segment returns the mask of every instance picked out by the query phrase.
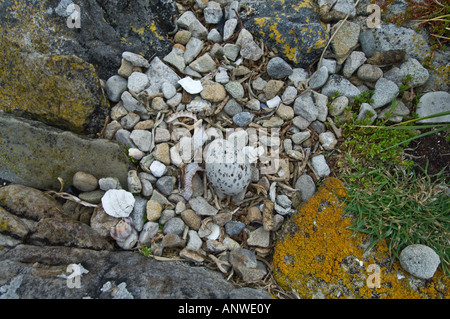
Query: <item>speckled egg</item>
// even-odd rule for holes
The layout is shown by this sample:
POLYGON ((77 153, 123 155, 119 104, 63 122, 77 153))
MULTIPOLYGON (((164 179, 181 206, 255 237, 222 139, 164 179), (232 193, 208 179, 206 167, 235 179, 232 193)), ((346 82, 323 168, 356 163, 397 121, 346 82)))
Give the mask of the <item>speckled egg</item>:
POLYGON ((206 151, 205 162, 205 168, 208 179, 220 197, 221 194, 225 195, 234 196, 246 190, 251 180, 251 169, 250 164, 243 151, 235 148, 233 144, 223 139, 216 139, 209 144, 206 151))

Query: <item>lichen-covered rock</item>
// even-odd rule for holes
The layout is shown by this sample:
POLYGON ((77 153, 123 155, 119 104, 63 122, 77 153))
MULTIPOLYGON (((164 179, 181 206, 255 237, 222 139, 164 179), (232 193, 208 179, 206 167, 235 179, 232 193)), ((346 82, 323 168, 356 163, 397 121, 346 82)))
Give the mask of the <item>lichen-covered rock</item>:
POLYGON ((325 46, 328 39, 328 34, 326 30, 326 26, 319 20, 319 10, 316 4, 310 0, 270 0, 266 1, 241 1, 241 5, 248 5, 256 11, 244 18, 244 27, 251 32, 257 38, 262 38, 267 46, 278 51, 279 55, 288 60, 296 66, 307 67, 320 55, 322 50, 325 46))
POLYGON ((432 279, 426 281, 413 277, 402 269, 398 261, 391 262, 386 244, 382 241, 366 252, 365 249, 371 241, 361 234, 354 236, 350 228, 352 222, 350 217, 343 217, 344 200, 346 196, 346 190, 342 182, 334 178, 328 178, 313 196, 299 207, 297 212, 292 215, 291 220, 284 225, 281 236, 276 244, 273 260, 274 276, 280 286, 289 291, 293 290, 302 298, 386 298, 390 299, 433 298, 450 298, 449 280, 439 268, 432 279), (373 287, 375 281, 373 275, 377 265, 380 271, 380 287, 373 287), (370 270, 369 265, 374 268, 370 270))
POLYGON ((100 131, 104 124, 109 108, 106 98, 102 92, 96 71, 92 65, 75 56, 53 55, 35 53, 28 53, 4 36, 0 36, 0 60, 9 62, 0 64, 0 110, 38 120, 50 125, 73 131, 79 133, 83 132, 93 134, 100 131))

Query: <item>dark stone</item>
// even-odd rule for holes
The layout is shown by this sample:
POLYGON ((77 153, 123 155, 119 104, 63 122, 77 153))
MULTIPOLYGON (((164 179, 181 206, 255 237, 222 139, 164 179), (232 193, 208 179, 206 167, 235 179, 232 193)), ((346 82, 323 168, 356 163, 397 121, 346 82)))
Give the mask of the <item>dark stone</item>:
POLYGON ((109 299, 114 298, 114 289, 102 291, 105 284, 110 281, 114 288, 125 282, 128 293, 120 294, 124 297, 139 299, 225 299, 229 298, 260 299, 271 299, 270 295, 264 291, 248 288, 237 289, 219 273, 202 267, 192 267, 188 263, 178 262, 162 262, 144 256, 136 252, 122 251, 98 251, 86 249, 62 247, 43 247, 23 245, 19 245, 12 250, 0 250, 0 298, 43 299, 69 299, 92 298, 109 299), (71 275, 74 271, 68 272, 67 267, 72 264, 80 265, 89 272, 81 276, 79 288, 68 288, 68 282, 72 280, 64 277, 71 275))

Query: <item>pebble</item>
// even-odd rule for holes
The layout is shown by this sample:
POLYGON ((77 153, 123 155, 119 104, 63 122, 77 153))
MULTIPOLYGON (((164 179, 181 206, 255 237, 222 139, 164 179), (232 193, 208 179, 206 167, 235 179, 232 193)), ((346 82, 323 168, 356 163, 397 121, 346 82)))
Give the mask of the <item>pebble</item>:
POLYGON ((178 217, 174 217, 170 219, 164 224, 163 233, 165 234, 169 234, 182 235, 185 225, 182 219, 178 217))
POLYGON ((326 82, 328 78, 328 69, 326 66, 322 66, 321 68, 314 73, 313 74, 310 79, 309 84, 310 88, 314 90, 321 88, 326 82))
POLYGON ((118 75, 115 75, 111 77, 106 81, 106 89, 105 87, 107 98, 113 102, 119 102, 121 98, 122 93, 127 89, 127 83, 128 83, 126 79, 118 75))
POLYGON ((127 176, 127 183, 129 192, 133 193, 134 194, 138 194, 140 193, 142 189, 142 185, 138 176, 136 170, 129 170, 127 176))
MULTIPOLYGON (((436 92, 429 92, 425 94, 421 97, 417 106, 416 112, 419 118, 425 117, 437 114, 442 112, 446 112, 450 111, 450 93, 442 91, 438 91, 436 92)), ((450 115, 446 115, 417 121, 419 123, 450 123, 450 115)))
POLYGON ((358 121, 362 121, 366 119, 370 119, 371 120, 367 123, 369 124, 372 124, 375 120, 377 118, 377 114, 373 107, 370 104, 366 103, 362 103, 359 110, 359 115, 358 113, 357 119, 358 121))
POLYGON ((225 86, 226 91, 234 98, 237 99, 242 99, 244 96, 244 90, 242 86, 239 82, 233 81, 229 81, 225 86))
POLYGON ((374 93, 372 97, 373 101, 372 105, 374 109, 379 108, 391 102, 399 93, 399 89, 397 85, 392 81, 388 80, 384 78, 380 78, 375 85, 375 89, 374 93))
POLYGON ((368 31, 361 32, 359 36, 359 40, 361 45, 362 50, 368 58, 374 55, 375 51, 376 51, 376 47, 375 42, 376 44, 375 38, 371 30, 366 30, 368 31))
POLYGON ((136 129, 131 132, 130 137, 130 138, 137 147, 137 148, 143 152, 147 152, 149 151, 151 146, 152 136, 151 132, 144 130, 140 130, 136 129))
POLYGON ((311 132, 310 131, 306 131, 304 132, 298 132, 292 135, 291 138, 292 142, 295 144, 300 144, 307 140, 311 136, 311 132))
POLYGON ((319 134, 319 141, 324 149, 328 151, 330 151, 334 149, 337 143, 337 140, 335 136, 332 132, 327 131, 319 134))
POLYGON ((270 231, 265 230, 263 227, 260 227, 255 230, 251 232, 250 232, 249 236, 247 240, 247 244, 250 246, 254 246, 266 248, 270 245, 270 231))
POLYGON ((317 174, 320 177, 324 177, 330 175, 331 172, 329 167, 325 159, 324 155, 320 154, 322 155, 318 155, 311 158, 311 163, 314 170, 317 174))
POLYGON ((106 178, 101 178, 98 180, 99 188, 104 191, 107 191, 111 189, 122 189, 119 179, 115 177, 104 177, 106 178))
POLYGON ((140 72, 133 72, 128 78, 127 86, 129 90, 130 90, 138 94, 139 93, 145 89, 149 84, 149 81, 148 76, 140 72))
POLYGON ((117 72, 119 76, 120 76, 127 79, 133 72, 134 67, 133 64, 126 60, 122 58, 121 63, 121 65, 117 72))
POLYGON ((151 242, 152 238, 156 235, 159 230, 159 224, 155 222, 151 221, 147 221, 144 225, 139 235, 139 241, 143 244, 148 246, 151 242))
POLYGON ((207 40, 213 42, 213 43, 217 43, 222 42, 222 37, 218 30, 214 28, 212 29, 211 29, 207 36, 207 40))
POLYGON ((364 63, 367 59, 364 53, 359 51, 353 51, 350 55, 346 60, 344 64, 343 70, 343 74, 346 78, 350 78, 355 71, 362 65, 364 64, 364 63))
POLYGON ((249 125, 252 121, 254 116, 252 113, 248 112, 241 112, 233 116, 233 123, 237 125, 238 126, 244 127, 249 125))
POLYGON ((202 50, 204 47, 204 41, 194 37, 193 37, 187 42, 186 47, 186 49, 184 53, 184 63, 187 64, 191 63, 198 55, 202 50))
POLYGON ((355 86, 348 80, 342 76, 337 74, 332 74, 334 75, 330 75, 328 80, 322 88, 321 93, 329 97, 334 95, 336 90, 341 96, 346 96, 349 98, 358 96, 360 93, 359 89, 355 86))
POLYGON ((408 84, 411 87, 415 87, 423 85, 426 83, 429 77, 429 73, 428 70, 421 65, 420 62, 413 58, 410 58, 400 66, 400 72, 405 76, 409 74, 412 77, 408 84))
POLYGON ((89 173, 88 173, 80 171, 74 174, 73 179, 73 185, 80 191, 85 192, 94 191, 98 186, 98 181, 96 177, 89 173))
POLYGON ((270 60, 267 65, 267 72, 270 77, 276 79, 283 79, 292 75, 293 71, 292 67, 284 60, 279 57, 275 57, 271 59, 270 60))
POLYGON ((331 102, 329 112, 331 116, 338 116, 342 114, 349 103, 349 99, 345 96, 339 96, 331 102))
POLYGON ((226 41, 232 37, 230 36, 233 36, 235 29, 238 23, 238 20, 234 18, 227 20, 224 25, 223 37, 223 41, 226 41))
POLYGON ((283 93, 281 97, 284 104, 288 105, 292 104, 297 96, 298 92, 296 88, 293 86, 288 86, 283 93))
POLYGON ((220 4, 214 1, 209 1, 207 6, 203 11, 205 22, 209 24, 218 24, 221 20, 223 16, 223 12, 221 7, 220 4))
POLYGON ((214 207, 209 204, 203 197, 200 196, 189 199, 189 203, 190 205, 197 215, 204 216, 213 216, 217 214, 218 210, 214 207))
POLYGON ((167 169, 166 165, 165 165, 159 161, 155 160, 156 161, 153 161, 149 168, 153 176, 158 177, 158 178, 163 176, 166 173, 167 169))
POLYGON ((153 188, 152 181, 154 177, 150 174, 144 172, 140 172, 138 175, 141 182, 142 187, 141 194, 146 197, 150 197, 151 196, 153 192, 153 188))
POLYGON ((294 113, 295 115, 299 115, 301 116, 308 121, 311 122, 317 119, 318 114, 318 110, 312 98, 310 93, 308 93, 300 96, 295 100, 294 105, 294 113))
POLYGON ((160 178, 159 178, 157 182, 156 183, 156 188, 163 194, 167 196, 168 196, 172 193, 174 185, 174 178, 171 176, 164 176, 160 178))
POLYGON ((120 124, 122 128, 128 130, 132 130, 135 126, 140 120, 140 116, 137 114, 133 112, 129 112, 128 114, 121 118, 123 119, 120 120, 120 124))
POLYGON ((302 201, 308 201, 314 194, 316 190, 316 186, 314 181, 311 176, 307 174, 302 174, 297 180, 294 187, 299 190, 300 190, 300 194, 302 201))
POLYGON ((163 94, 165 99, 168 100, 175 96, 177 92, 175 86, 169 82, 164 82, 162 85, 161 90, 163 94))
POLYGON ((358 78, 364 81, 372 82, 376 82, 377 80, 383 76, 383 72, 379 67, 369 64, 364 64, 357 70, 357 74, 358 78))
POLYGON ((419 244, 414 244, 408 246, 401 251, 399 258, 402 268, 414 276, 423 279, 428 279, 432 278, 440 263, 440 258, 433 249, 425 245, 419 244))
POLYGON ((243 111, 243 109, 240 103, 239 103, 234 99, 230 99, 226 104, 223 109, 226 114, 232 117, 237 114, 243 111))
POLYGON ((150 199, 147 203, 146 212, 147 220, 150 221, 154 221, 152 222, 158 221, 161 216, 162 212, 162 207, 160 203, 154 200, 150 199))
POLYGON ((196 231, 200 228, 201 224, 201 217, 195 213, 195 211, 191 209, 188 209, 181 212, 181 217, 187 226, 192 229, 196 231))
POLYGON ((183 45, 186 45, 190 39, 192 35, 188 30, 180 30, 175 34, 174 39, 174 41, 183 45))
POLYGON ((245 224, 239 221, 237 221, 231 220, 225 224, 225 230, 228 235, 233 236, 239 235, 244 229, 246 226, 245 224))
POLYGON ((262 49, 252 40, 248 38, 244 38, 240 43, 241 47, 240 53, 241 55, 244 59, 248 59, 254 61, 256 61, 260 59, 264 53, 262 49))
POLYGON ((188 241, 186 248, 193 251, 198 251, 202 246, 203 242, 201 238, 199 236, 196 230, 189 230, 188 233, 189 240, 188 241))
POLYGON ((214 83, 210 85, 205 85, 203 90, 200 92, 202 98, 206 100, 214 103, 219 102, 225 99, 226 95, 226 92, 224 87, 221 83, 214 83))
POLYGON ((212 72, 211 71, 215 70, 216 66, 215 62, 208 53, 203 54, 203 55, 192 62, 188 65, 194 70, 200 73, 212 72))
POLYGON ((277 109, 276 114, 278 116, 283 120, 287 121, 293 119, 294 117, 294 112, 293 108, 284 104, 280 104, 277 109))

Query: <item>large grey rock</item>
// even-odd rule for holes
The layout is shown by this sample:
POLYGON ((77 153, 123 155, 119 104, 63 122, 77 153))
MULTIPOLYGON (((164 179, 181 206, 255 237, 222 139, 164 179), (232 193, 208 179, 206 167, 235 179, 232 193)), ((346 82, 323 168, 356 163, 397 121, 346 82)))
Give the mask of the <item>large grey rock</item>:
POLYGON ((376 47, 376 50, 381 52, 384 51, 399 49, 404 49, 406 53, 406 59, 411 57, 416 59, 420 62, 423 62, 425 58, 429 56, 431 52, 429 45, 422 35, 409 28, 401 27, 394 24, 383 24, 382 28, 375 29, 374 35, 376 47))
POLYGON ((427 279, 432 278, 440 263, 440 258, 433 249, 425 245, 419 244, 414 244, 408 246, 402 250, 399 257, 400 263, 403 269, 407 271, 414 276, 423 279, 427 279))
POLYGON ((122 185, 127 185, 127 173, 131 166, 125 149, 118 144, 104 139, 89 139, 83 138, 70 132, 66 132, 45 125, 39 122, 23 119, 10 115, 0 113, 0 177, 11 182, 41 189, 60 189, 60 184, 57 178, 61 176, 66 186, 71 185, 73 175, 80 170, 91 174, 98 178, 112 176, 117 177, 122 185))
POLYGON ((359 89, 341 75, 334 74, 329 76, 327 83, 322 87, 321 93, 329 97, 333 95, 335 91, 338 91, 340 96, 341 95, 348 97, 354 97, 359 95, 360 93, 359 89))
POLYGON ((186 263, 180 262, 162 262, 144 256, 136 252, 126 251, 97 251, 85 249, 62 247, 44 247, 22 245, 10 250, 3 250, 0 255, 0 298, 43 299, 73 299, 90 298, 109 299, 123 297, 139 299, 202 299, 271 298, 267 292, 255 289, 245 288, 238 289, 224 279, 220 273, 201 267, 193 267, 186 263), (75 278, 66 278, 74 273, 68 270, 68 265, 80 265, 81 274, 79 288, 71 289, 67 286, 75 283, 75 278), (109 286, 126 288, 127 293, 119 294, 114 291, 121 290, 108 288, 109 286))
MULTIPOLYGON (((436 92, 430 92, 423 95, 418 103, 416 112, 419 117, 424 117, 434 115, 442 112, 446 112, 450 111, 450 93, 442 91, 436 92)), ((417 123, 450 123, 450 115, 444 115, 446 116, 442 116, 421 120, 417 123)))
POLYGON ((381 107, 391 102, 399 94, 399 89, 397 85, 392 81, 388 80, 384 78, 380 78, 375 85, 375 89, 374 93, 372 97, 373 101, 372 105, 374 109, 381 107))

